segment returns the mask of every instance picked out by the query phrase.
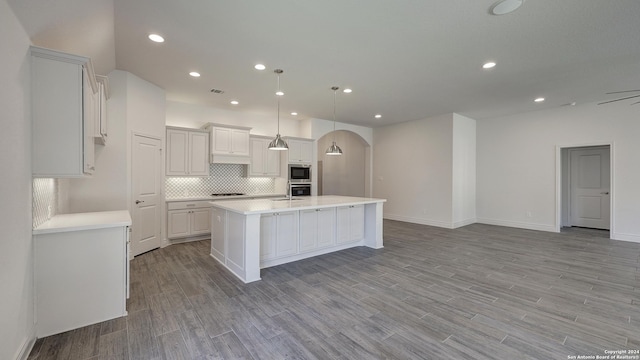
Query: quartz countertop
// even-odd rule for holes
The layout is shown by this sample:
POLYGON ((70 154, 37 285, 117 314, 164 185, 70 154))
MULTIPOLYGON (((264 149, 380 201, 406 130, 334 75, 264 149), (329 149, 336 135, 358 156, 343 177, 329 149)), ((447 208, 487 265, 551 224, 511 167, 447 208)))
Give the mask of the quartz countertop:
POLYGON ((89 230, 114 227, 130 226, 132 222, 129 212, 125 209, 120 211, 112 211, 66 214, 60 214, 53 217, 33 230, 32 233, 35 235, 62 232, 67 232, 85 230, 89 230))
POLYGON ((302 210, 341 206, 346 206, 386 202, 386 199, 340 196, 330 195, 328 196, 313 196, 295 197, 290 200, 285 198, 277 199, 234 200, 221 202, 209 202, 215 207, 247 215, 252 214, 274 213, 275 212, 290 210, 302 210))
POLYGON ((251 199, 258 198, 281 197, 285 197, 285 194, 275 193, 270 193, 266 194, 247 194, 243 195, 223 196, 190 197, 168 198, 165 199, 166 202, 192 201, 203 201, 201 200, 210 201, 228 200, 237 199, 251 199))

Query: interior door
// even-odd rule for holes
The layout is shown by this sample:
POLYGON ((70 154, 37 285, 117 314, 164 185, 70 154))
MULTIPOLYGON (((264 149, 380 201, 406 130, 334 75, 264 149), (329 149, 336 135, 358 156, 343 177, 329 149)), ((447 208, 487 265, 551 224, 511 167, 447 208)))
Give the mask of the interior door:
POLYGON ((132 195, 133 199, 132 212, 132 230, 131 249, 133 257, 161 246, 161 185, 162 177, 161 168, 162 156, 160 139, 152 138, 138 135, 134 135, 132 161, 132 178, 133 184, 132 195))
POLYGON ((570 216, 571 226, 577 226, 601 229, 610 229, 610 151, 608 147, 599 147, 586 149, 570 149, 570 216))

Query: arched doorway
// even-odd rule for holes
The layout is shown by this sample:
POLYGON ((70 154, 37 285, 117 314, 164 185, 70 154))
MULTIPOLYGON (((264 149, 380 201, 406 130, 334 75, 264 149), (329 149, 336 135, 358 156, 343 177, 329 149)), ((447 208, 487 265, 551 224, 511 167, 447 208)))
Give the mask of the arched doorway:
POLYGON ((317 166, 318 176, 318 195, 336 195, 366 197, 370 197, 370 146, 363 138, 354 132, 343 130, 339 130, 327 134, 317 140, 318 148, 318 162, 317 166), (343 151, 343 155, 339 156, 328 156, 324 153, 334 140, 343 151))

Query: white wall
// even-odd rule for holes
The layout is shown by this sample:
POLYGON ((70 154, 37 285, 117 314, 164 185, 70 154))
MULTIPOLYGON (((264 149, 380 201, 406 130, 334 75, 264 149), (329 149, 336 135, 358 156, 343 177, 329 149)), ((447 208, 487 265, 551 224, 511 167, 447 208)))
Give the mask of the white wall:
POLYGON ((387 199, 384 208, 384 218, 444 227, 453 227, 452 210, 453 116, 449 114, 441 116, 387 126, 373 129, 373 197, 387 199))
MULTIPOLYGON (((191 128, 199 128, 203 125, 210 122, 215 123, 250 127, 253 135, 275 136, 277 131, 277 116, 274 109, 273 117, 262 114, 236 110, 230 110, 172 101, 167 101, 166 106, 166 125, 191 128)), ((301 120, 284 117, 281 113, 280 120, 280 133, 282 136, 305 137, 300 132, 301 120)))
POLYGON ((470 224, 476 222, 476 121, 472 119, 453 113, 453 128, 452 179, 453 183, 452 194, 453 213, 452 215, 453 227, 458 227, 470 224))
POLYGON ((367 162, 370 149, 369 145, 359 136, 352 132, 342 130, 338 130, 328 134, 317 140, 318 165, 322 161, 322 171, 319 167, 316 171, 318 175, 318 188, 322 187, 322 195, 337 195, 362 197, 370 195, 366 191, 369 178, 367 162), (331 145, 334 139, 339 147, 343 150, 343 155, 337 156, 329 156, 325 154, 326 149, 331 145))
POLYGON ((612 238, 640 242, 640 223, 637 218, 640 212, 640 167, 638 157, 640 153, 640 107, 630 105, 628 101, 598 106, 594 103, 521 114, 477 122, 477 221, 501 225, 553 231, 556 227, 556 146, 579 146, 612 142, 612 164, 614 180, 612 191, 613 203, 612 238), (527 211, 531 213, 531 217, 526 216, 527 211))
POLYGON ((2 230, 0 237, 0 324, 0 359, 16 359, 28 351, 34 338, 33 247, 32 236, 31 183, 30 89, 29 38, 5 0, 0 0, 0 64, 0 109, 2 109, 0 139, 0 163, 3 167, 0 177, 0 226, 2 230))

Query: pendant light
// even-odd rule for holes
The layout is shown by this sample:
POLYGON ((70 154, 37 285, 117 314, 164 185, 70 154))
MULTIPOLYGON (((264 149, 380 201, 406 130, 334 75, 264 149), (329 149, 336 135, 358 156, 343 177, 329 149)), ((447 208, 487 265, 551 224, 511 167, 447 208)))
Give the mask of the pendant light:
POLYGON ((284 71, 280 69, 273 70, 277 75, 277 80, 278 78, 277 84, 278 84, 276 93, 277 97, 277 123, 278 125, 277 130, 277 134, 274 140, 269 143, 268 150, 288 150, 288 145, 281 137, 279 130, 279 125, 280 103, 280 98, 283 94, 280 89, 280 75, 284 71))
POLYGON ((334 92, 333 105, 333 141, 331 146, 326 150, 325 154, 328 155, 342 155, 343 153, 340 147, 336 144, 335 137, 336 109, 336 94, 338 89, 339 91, 339 87, 335 86, 331 88, 334 92))

